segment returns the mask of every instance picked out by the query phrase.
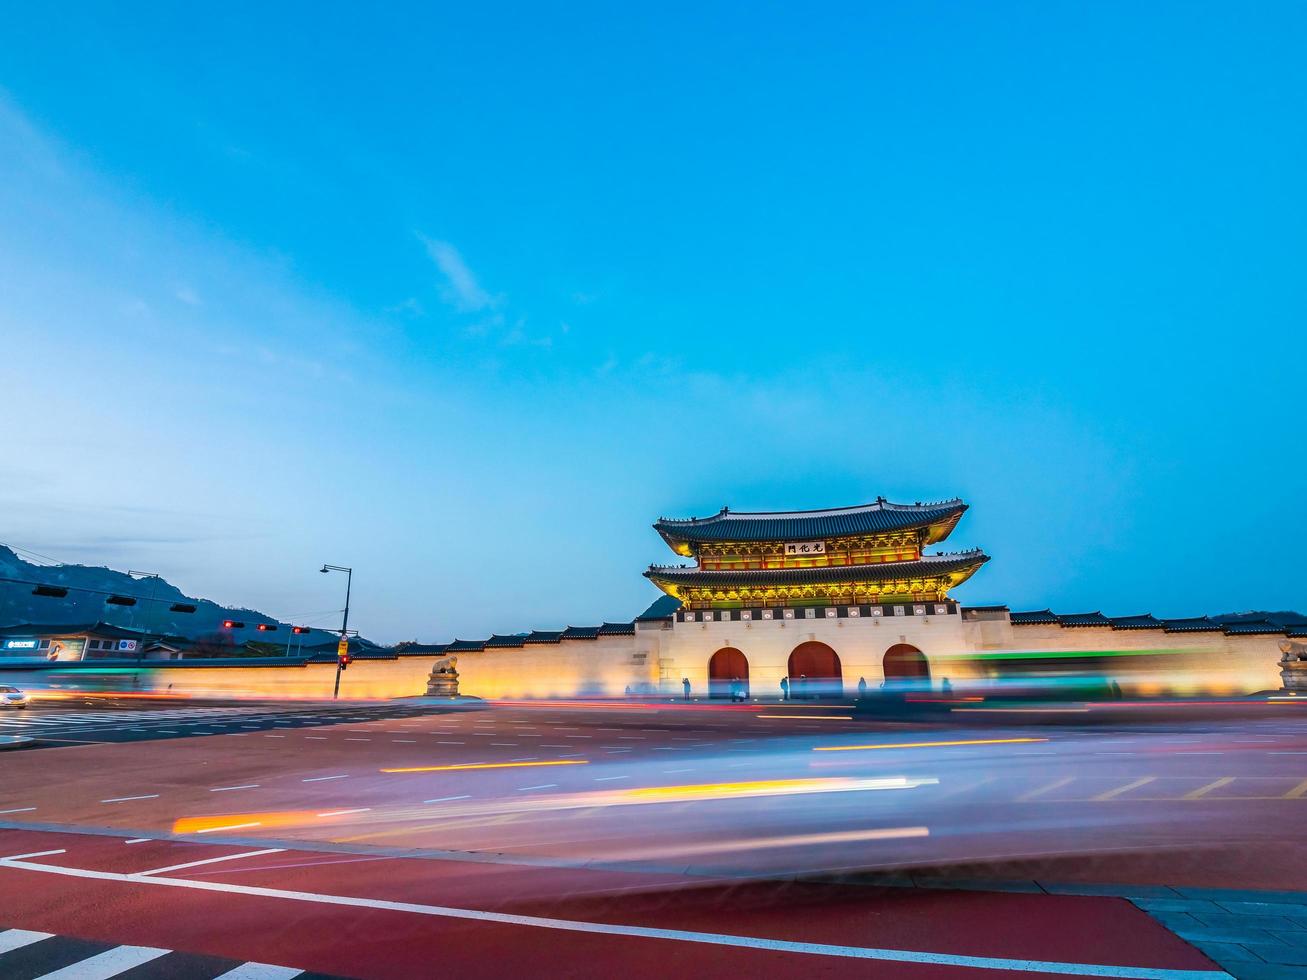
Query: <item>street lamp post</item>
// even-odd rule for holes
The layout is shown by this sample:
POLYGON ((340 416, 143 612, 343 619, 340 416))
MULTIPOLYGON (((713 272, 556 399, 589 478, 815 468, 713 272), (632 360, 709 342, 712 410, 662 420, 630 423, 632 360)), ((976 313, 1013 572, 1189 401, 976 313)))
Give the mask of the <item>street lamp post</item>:
MULTIPOLYGON (((320 571, 324 575, 332 570, 347 573, 347 590, 341 630, 341 643, 346 645, 347 651, 348 638, 347 634, 350 596, 352 584, 352 568, 347 567, 324 564, 320 571)), ((333 700, 338 698, 341 676, 344 666, 344 659, 338 651, 337 666, 333 695, 333 700)))

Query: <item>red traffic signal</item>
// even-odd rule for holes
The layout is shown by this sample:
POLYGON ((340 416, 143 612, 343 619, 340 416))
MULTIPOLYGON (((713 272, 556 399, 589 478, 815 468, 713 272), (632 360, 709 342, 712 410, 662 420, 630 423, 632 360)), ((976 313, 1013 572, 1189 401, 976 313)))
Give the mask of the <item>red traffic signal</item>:
POLYGON ((276 631, 278 627, 274 624, 264 623, 260 623, 255 626, 258 631, 276 631))
POLYGON ((292 628, 292 633, 297 635, 302 634, 306 634, 311 631, 309 627, 296 626, 292 628))
POLYGON ((352 663, 354 658, 351 654, 346 653, 346 654, 338 656, 338 663, 339 669, 344 670, 352 663))
POLYGON ((244 622, 227 619, 223 621, 223 628, 227 629, 244 628, 245 624, 244 622))

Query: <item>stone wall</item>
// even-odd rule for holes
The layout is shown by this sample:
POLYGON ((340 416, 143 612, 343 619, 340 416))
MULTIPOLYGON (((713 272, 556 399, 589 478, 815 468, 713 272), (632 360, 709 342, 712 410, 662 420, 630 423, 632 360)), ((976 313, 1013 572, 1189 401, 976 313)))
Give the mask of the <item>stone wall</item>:
MULTIPOLYGON (((860 677, 874 690, 881 685, 884 653, 896 644, 910 644, 926 655, 934 688, 947 676, 958 691, 1014 669, 1011 661, 976 654, 1022 651, 1034 652, 1118 653, 1097 660, 1128 695, 1237 695, 1282 688, 1280 636, 1227 636, 1221 633, 1166 633, 1162 631, 1012 625, 1006 613, 964 614, 846 618, 783 619, 719 622, 639 622, 635 634, 457 654, 461 693, 484 698, 621 697, 626 693, 680 695, 682 678, 689 679, 694 697, 708 695, 708 662, 716 650, 733 646, 747 657, 751 696, 778 697, 792 650, 806 641, 829 645, 841 660, 844 694, 855 694, 860 677)), ((331 698, 335 664, 206 667, 193 662, 151 665, 145 684, 149 687, 197 696, 241 696, 290 700, 331 698)), ((436 654, 356 659, 342 677, 342 698, 389 698, 422 695, 436 654)), ((1044 667, 1055 672, 1068 661, 1048 657, 1044 667)), ((23 686, 37 682, 34 674, 8 679, 23 686)))

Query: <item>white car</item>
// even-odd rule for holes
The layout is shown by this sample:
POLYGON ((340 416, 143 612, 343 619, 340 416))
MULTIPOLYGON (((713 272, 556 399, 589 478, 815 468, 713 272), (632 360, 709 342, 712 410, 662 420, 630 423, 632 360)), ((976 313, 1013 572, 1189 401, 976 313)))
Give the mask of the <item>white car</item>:
POLYGON ((7 707, 28 708, 30 701, 29 694, 17 688, 10 686, 0 685, 0 705, 7 707))

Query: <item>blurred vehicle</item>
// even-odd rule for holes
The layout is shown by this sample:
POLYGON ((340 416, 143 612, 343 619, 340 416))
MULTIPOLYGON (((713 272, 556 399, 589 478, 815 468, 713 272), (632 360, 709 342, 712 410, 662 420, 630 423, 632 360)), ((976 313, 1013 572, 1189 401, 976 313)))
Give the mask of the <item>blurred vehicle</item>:
POLYGON ((27 708, 30 702, 30 698, 27 693, 15 687, 0 685, 0 705, 6 707, 27 708))

